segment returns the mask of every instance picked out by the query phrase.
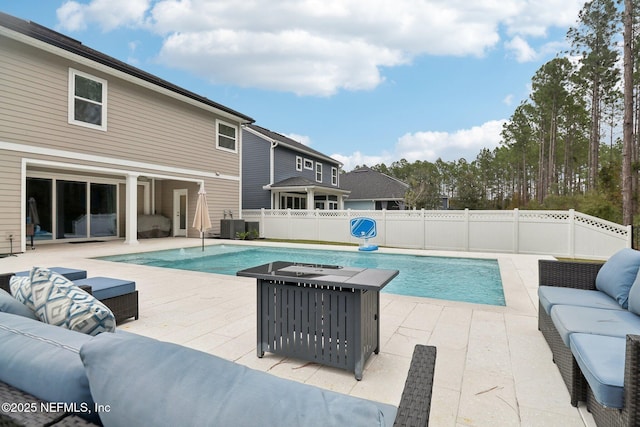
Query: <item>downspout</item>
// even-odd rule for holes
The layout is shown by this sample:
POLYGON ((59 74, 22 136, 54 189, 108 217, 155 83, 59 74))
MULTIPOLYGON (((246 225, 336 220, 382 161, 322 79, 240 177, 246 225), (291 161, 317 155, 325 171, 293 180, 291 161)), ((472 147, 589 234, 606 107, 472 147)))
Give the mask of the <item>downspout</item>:
POLYGON ((275 171, 275 148, 280 144, 276 141, 272 141, 271 143, 270 150, 270 185, 274 184, 275 176, 274 177, 275 171))
MULTIPOLYGON (((275 148, 279 145, 277 141, 273 140, 272 139, 270 147, 270 180, 269 185, 274 184, 275 178, 275 148)), ((275 209, 276 203, 276 195, 272 189, 270 192, 271 205, 271 209, 275 209)))

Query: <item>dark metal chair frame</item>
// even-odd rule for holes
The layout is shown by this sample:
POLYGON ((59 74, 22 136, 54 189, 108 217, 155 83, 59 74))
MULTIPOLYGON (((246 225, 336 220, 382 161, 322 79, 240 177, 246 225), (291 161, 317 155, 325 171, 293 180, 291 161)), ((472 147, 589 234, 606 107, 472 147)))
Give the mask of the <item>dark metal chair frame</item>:
MULTIPOLYGON (((640 426, 640 335, 626 335, 626 346, 624 384, 624 407, 620 409, 606 407, 597 402, 570 349, 563 342, 550 317, 539 303, 539 312, 538 327, 547 341, 553 355, 553 359, 557 366, 570 394, 572 405, 576 406, 579 400, 586 402, 587 408, 592 414, 597 425, 602 426, 640 426)), ((589 290, 596 290, 595 279, 603 263, 543 260, 539 260, 539 285, 565 287, 589 290)))

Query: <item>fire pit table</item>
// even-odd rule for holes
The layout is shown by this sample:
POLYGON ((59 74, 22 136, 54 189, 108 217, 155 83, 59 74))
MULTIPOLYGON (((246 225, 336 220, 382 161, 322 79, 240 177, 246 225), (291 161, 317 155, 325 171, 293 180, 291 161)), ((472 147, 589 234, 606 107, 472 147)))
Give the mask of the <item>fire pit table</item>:
POLYGON ((365 363, 370 355, 380 351, 380 290, 398 274, 398 270, 390 270, 296 263, 283 261, 277 261, 237 272, 238 276, 257 278, 257 355, 262 358, 266 352, 303 359, 325 365, 353 371, 357 380, 361 380, 365 363))

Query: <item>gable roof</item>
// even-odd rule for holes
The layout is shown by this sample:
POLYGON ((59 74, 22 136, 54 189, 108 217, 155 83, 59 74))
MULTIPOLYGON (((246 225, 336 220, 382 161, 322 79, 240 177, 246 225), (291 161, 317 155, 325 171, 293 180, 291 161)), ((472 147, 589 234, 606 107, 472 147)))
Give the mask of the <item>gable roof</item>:
POLYGON ((215 109, 235 117, 245 123, 253 123, 254 119, 216 102, 187 90, 124 62, 83 45, 80 41, 74 39, 31 21, 24 20, 5 13, 0 12, 0 35, 2 35, 2 27, 63 50, 82 57, 141 80, 159 88, 164 89, 215 109))
POLYGON ((284 179, 268 186, 270 189, 279 188, 304 187, 317 187, 328 188, 339 191, 344 192, 343 189, 333 186, 318 182, 315 182, 303 177, 297 176, 284 179))
POLYGON ((270 142, 275 142, 283 145, 295 151, 305 154, 321 158, 338 166, 342 166, 342 163, 312 148, 276 132, 270 130, 254 124, 247 124, 245 129, 262 138, 270 142))
POLYGON ((367 167, 361 167, 340 176, 340 184, 341 188, 351 191, 349 198, 350 201, 357 200, 399 200, 404 199, 405 193, 409 189, 409 185, 397 179, 382 173, 373 170, 367 167))

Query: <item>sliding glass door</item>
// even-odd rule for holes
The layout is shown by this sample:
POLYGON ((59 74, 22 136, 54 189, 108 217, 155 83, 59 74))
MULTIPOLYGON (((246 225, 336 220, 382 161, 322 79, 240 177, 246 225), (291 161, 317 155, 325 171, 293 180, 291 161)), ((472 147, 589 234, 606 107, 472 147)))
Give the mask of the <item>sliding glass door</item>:
POLYGON ((51 179, 32 178, 28 178, 26 188, 27 193, 26 208, 27 217, 26 224, 31 226, 34 240, 49 240, 53 239, 52 204, 52 198, 53 192, 51 179))
POLYGON ((116 183, 100 183, 82 180, 50 178, 27 177, 27 213, 26 224, 33 224, 34 232, 34 240, 80 239, 94 237, 118 237, 117 218, 118 188, 116 183))
POLYGON ((57 239, 76 238, 83 238, 87 237, 88 224, 87 211, 87 182, 80 182, 57 180, 56 185, 56 199, 57 239))

